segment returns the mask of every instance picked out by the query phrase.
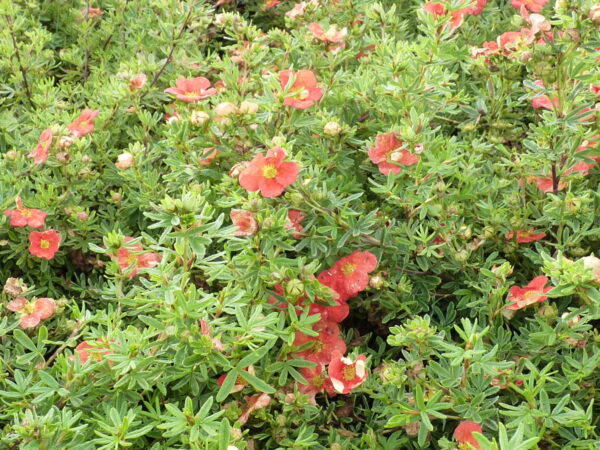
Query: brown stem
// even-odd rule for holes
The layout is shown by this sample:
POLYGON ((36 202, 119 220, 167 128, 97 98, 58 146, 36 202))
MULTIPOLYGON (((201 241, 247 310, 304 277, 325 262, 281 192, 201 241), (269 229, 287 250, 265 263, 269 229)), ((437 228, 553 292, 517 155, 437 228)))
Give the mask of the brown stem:
POLYGON ((85 324, 85 321, 80 321, 70 335, 65 341, 65 343, 58 348, 43 365, 41 369, 48 367, 60 353, 66 349, 69 341, 77 335, 81 330, 85 324))
POLYGON ((12 18, 10 15, 6 15, 5 19, 8 25, 9 32, 12 40, 13 46, 15 52, 15 56, 17 60, 22 77, 23 87, 26 93, 27 98, 32 108, 36 108, 32 100, 32 96, 30 88, 27 77, 27 73, 23 65, 21 60, 16 38, 14 30, 12 18))
POLYGON ((193 3, 189 9, 188 13, 177 35, 173 37, 171 47, 166 59, 163 65, 159 70, 154 76, 146 91, 140 96, 140 101, 146 94, 157 82, 163 72, 171 61, 172 56, 175 49, 177 45, 177 41, 181 38, 191 19, 193 11, 195 5, 193 3))

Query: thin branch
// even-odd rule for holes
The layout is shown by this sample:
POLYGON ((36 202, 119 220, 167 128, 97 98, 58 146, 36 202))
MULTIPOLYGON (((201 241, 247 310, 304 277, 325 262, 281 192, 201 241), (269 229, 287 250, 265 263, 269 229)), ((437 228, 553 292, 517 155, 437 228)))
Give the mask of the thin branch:
POLYGON ((13 25, 12 17, 9 15, 5 15, 5 19, 8 25, 9 32, 12 40, 13 46, 15 52, 15 56, 17 60, 22 77, 23 87, 26 93, 27 98, 32 108, 36 108, 32 100, 32 96, 30 88, 27 77, 27 73, 23 65, 21 60, 16 38, 13 25))
POLYGON ((171 47, 166 59, 163 65, 154 76, 151 82, 148 86, 145 92, 140 95, 140 102, 147 93, 157 82, 164 71, 171 61, 172 56, 177 45, 178 40, 181 38, 185 30, 188 26, 191 20, 195 4, 192 4, 189 9, 188 13, 183 23, 176 36, 173 36, 171 47))

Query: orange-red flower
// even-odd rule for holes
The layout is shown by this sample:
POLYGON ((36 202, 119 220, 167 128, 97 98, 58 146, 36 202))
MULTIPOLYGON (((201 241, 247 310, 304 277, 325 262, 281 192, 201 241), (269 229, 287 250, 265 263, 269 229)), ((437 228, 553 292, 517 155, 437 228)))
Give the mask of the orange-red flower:
MULTIPOLYGON (((427 2, 423 7, 425 11, 433 15, 437 19, 438 17, 445 16, 448 12, 444 3, 434 2, 427 2)), ((451 29, 454 29, 458 27, 464 22, 464 17, 467 13, 467 9, 462 10, 456 10, 451 13, 451 18, 450 25, 451 29)))
POLYGON ((72 137, 79 138, 92 132, 93 132, 95 127, 94 120, 97 116, 99 114, 99 110, 92 110, 86 108, 80 115, 77 119, 67 126, 67 127, 72 137))
POLYGON ((551 290, 553 286, 545 287, 549 280, 547 276, 537 276, 528 285, 522 288, 518 286, 510 287, 508 300, 514 303, 507 306, 506 309, 518 310, 535 303, 544 302, 548 297, 544 295, 544 294, 551 290))
POLYGON ((511 3, 512 6, 518 9, 524 7, 530 11, 536 13, 542 12, 541 11, 548 1, 549 0, 512 0, 511 3))
MULTIPOLYGON (((557 96, 553 95, 550 97, 546 95, 537 95, 532 100, 532 105, 534 109, 542 108, 552 110, 559 107, 559 100, 557 96)), ((546 89, 544 84, 540 79, 533 82, 541 88, 546 89)))
POLYGON ((343 298, 351 298, 368 287, 369 278, 368 274, 377 268, 377 258, 371 253, 367 251, 362 252, 358 251, 354 251, 349 255, 340 259, 327 271, 325 271, 319 275, 318 280, 323 284, 330 287, 335 291, 343 298))
POLYGON ((259 409, 265 408, 270 404, 271 398, 268 394, 264 393, 256 396, 245 397, 246 405, 241 415, 238 420, 242 426, 245 424, 249 418, 251 413, 259 409))
POLYGON ((238 230, 234 232, 234 236, 249 236, 255 234, 258 229, 258 225, 256 220, 254 216, 251 211, 238 209, 232 209, 230 212, 230 217, 234 225, 238 227, 238 230))
POLYGON ((54 314, 55 302, 52 298, 37 298, 34 302, 29 302, 23 297, 18 297, 7 304, 7 309, 12 311, 21 313, 20 322, 22 328, 32 328, 38 325, 40 321, 49 318, 54 314))
POLYGON ((477 15, 481 14, 486 5, 488 0, 474 0, 475 4, 472 6, 468 8, 464 9, 465 14, 477 15))
POLYGON ((396 175, 401 171, 401 165, 408 166, 417 164, 420 156, 412 154, 407 150, 402 148, 405 144, 396 137, 398 133, 387 133, 376 136, 376 142, 375 146, 371 147, 368 152, 369 157, 372 162, 378 164, 379 172, 387 176, 390 172, 396 175))
POLYGON ((482 433, 482 429, 477 423, 470 421, 466 421, 460 423, 455 430, 454 433, 455 438, 458 443, 462 443, 469 444, 475 448, 475 449, 480 450, 481 448, 474 437, 472 432, 482 433))
MULTIPOLYGON (((92 342, 84 341, 77 345, 75 349, 75 353, 68 358, 73 362, 76 358, 76 354, 82 365, 88 362, 91 358, 96 362, 101 362, 104 356, 111 354, 110 345, 110 341, 105 337, 101 337, 92 342)), ((112 360, 108 362, 112 367, 112 360)))
POLYGON ((45 231, 32 231, 29 236, 29 243, 30 241, 29 251, 32 255, 49 260, 51 260, 55 255, 59 248, 61 237, 60 233, 55 230, 49 230, 45 231))
POLYGON ((313 325, 313 329, 319 333, 317 336, 310 336, 300 332, 296 332, 295 340, 293 346, 300 347, 309 344, 309 348, 296 353, 297 356, 310 361, 325 364, 329 363, 335 351, 344 354, 346 350, 346 343, 339 337, 340 331, 336 322, 326 320, 322 320, 313 325))
MULTIPOLYGON (((545 193, 554 192, 553 184, 554 185, 552 177, 530 177, 536 184, 537 188, 541 191, 545 193)), ((558 192, 562 190, 568 185, 563 181, 559 181, 557 188, 558 192)))
POLYGON ((49 149, 52 143, 53 137, 53 133, 51 128, 48 128, 41 133, 38 144, 27 156, 30 158, 34 158, 34 164, 41 164, 48 160, 49 153, 49 149))
POLYGON ((126 276, 126 278, 132 278, 139 274, 140 269, 152 268, 153 267, 160 262, 160 256, 153 252, 144 252, 143 246, 139 243, 126 245, 134 239, 131 237, 125 237, 124 240, 125 245, 118 249, 117 254, 117 261, 122 272, 124 272, 131 267, 131 271, 126 276))
POLYGON ((147 79, 147 78, 146 74, 142 73, 134 76, 130 79, 129 85, 129 89, 133 92, 137 91, 143 88, 146 83, 147 79))
POLYGON ((37 209, 24 208, 20 196, 16 196, 15 202, 18 209, 9 210, 5 210, 4 213, 10 220, 10 226, 19 227, 29 226, 33 228, 40 228, 44 226, 45 220, 47 213, 37 209))
POLYGON ((287 230, 294 230, 292 233, 292 237, 296 238, 296 239, 300 238, 303 231, 303 227, 301 223, 305 216, 301 211, 293 209, 288 211, 288 215, 286 227, 287 230))
POLYGON ((176 81, 176 87, 168 88, 164 90, 165 93, 172 94, 179 100, 186 102, 195 102, 209 97, 217 93, 216 88, 210 88, 211 84, 209 80, 203 77, 196 77, 191 79, 187 79, 184 77, 178 77, 176 81))
POLYGON ((338 30, 336 25, 330 26, 328 30, 325 32, 321 25, 315 22, 311 22, 308 26, 309 31, 313 34, 314 37, 324 42, 333 43, 339 43, 343 42, 347 34, 347 29, 345 28, 338 30))
POLYGON ((292 18, 303 15, 306 11, 307 3, 303 1, 294 5, 292 9, 285 13, 286 16, 292 18))
POLYGON ((284 70, 279 73, 280 84, 282 89, 286 89, 291 78, 295 80, 289 88, 284 99, 284 105, 293 107, 299 109, 305 109, 314 105, 317 101, 321 99, 323 92, 321 88, 317 87, 317 79, 313 72, 309 70, 300 70, 295 73, 290 70, 284 70))
POLYGON ((529 230, 518 230, 516 233, 511 231, 505 235, 505 239, 510 240, 516 236, 516 241, 519 243, 527 243, 537 241, 543 239, 547 234, 543 232, 539 233, 534 233, 534 228, 530 228, 529 230))
POLYGON ((336 392, 343 394, 348 394, 354 388, 360 385, 366 380, 368 373, 366 367, 366 357, 362 354, 357 357, 355 361, 343 356, 341 352, 334 352, 328 368, 328 371, 332 385, 336 392))
POLYGON ((315 395, 324 391, 331 396, 337 395, 336 394, 328 374, 325 370, 325 365, 318 363, 315 367, 305 368, 301 368, 300 372, 306 380, 308 384, 297 384, 299 392, 300 392, 308 396, 309 403, 316 406, 315 395))
POLYGON ((282 194, 285 188, 295 182, 299 172, 299 166, 294 162, 285 162, 284 160, 287 155, 284 149, 277 147, 273 147, 267 151, 266 158, 259 152, 241 173, 239 177, 240 185, 248 191, 260 191, 263 197, 276 197, 282 194))

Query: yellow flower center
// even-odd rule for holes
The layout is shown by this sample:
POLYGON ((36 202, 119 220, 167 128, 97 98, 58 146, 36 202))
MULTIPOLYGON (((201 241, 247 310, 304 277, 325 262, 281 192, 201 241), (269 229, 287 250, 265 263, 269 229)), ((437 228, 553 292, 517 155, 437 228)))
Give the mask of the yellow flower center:
POLYGON ((356 375, 356 371, 354 366, 345 366, 342 371, 342 375, 344 380, 350 381, 354 379, 356 375))
POLYGON ((346 263, 342 268, 342 270, 343 274, 347 276, 351 274, 355 271, 356 266, 350 263, 346 263))
POLYGON ((308 90, 306 89, 302 89, 300 92, 299 90, 298 97, 301 100, 307 99, 310 94, 308 90))
POLYGON ((30 217, 32 214, 31 210, 29 209, 22 209, 20 212, 21 215, 26 217, 30 217))
POLYGON ((264 178, 270 179, 275 178, 278 174, 278 172, 276 168, 272 165, 265 165, 262 170, 262 174, 264 178))
POLYGON ((46 240, 41 240, 40 243, 40 248, 45 249, 49 248, 50 246, 50 242, 46 240))
POLYGON ((34 312, 35 308, 33 304, 28 302, 24 305, 23 310, 19 311, 23 314, 31 314, 34 312))

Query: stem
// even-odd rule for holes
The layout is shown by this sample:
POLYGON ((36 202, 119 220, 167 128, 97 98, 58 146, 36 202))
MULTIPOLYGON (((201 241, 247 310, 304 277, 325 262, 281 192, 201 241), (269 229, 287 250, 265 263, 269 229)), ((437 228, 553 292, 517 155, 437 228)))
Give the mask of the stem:
POLYGON ((35 106, 32 100, 32 96, 30 88, 27 77, 27 73, 23 65, 21 60, 16 38, 14 30, 12 18, 10 15, 6 15, 5 19, 8 25, 9 33, 11 37, 16 59, 22 76, 22 82, 28 101, 33 109, 35 106))
POLYGON ((81 330, 85 324, 85 321, 80 321, 72 332, 69 336, 65 341, 65 343, 58 348, 43 365, 41 369, 48 367, 60 353, 66 349, 69 341, 75 337, 81 330))

